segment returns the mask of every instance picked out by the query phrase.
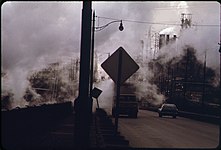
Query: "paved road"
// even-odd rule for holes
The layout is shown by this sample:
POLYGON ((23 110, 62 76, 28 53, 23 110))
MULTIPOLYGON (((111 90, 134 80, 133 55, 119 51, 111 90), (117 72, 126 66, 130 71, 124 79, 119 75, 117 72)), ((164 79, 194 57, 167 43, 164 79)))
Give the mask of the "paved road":
POLYGON ((145 110, 139 110, 138 118, 136 119, 124 117, 119 118, 119 130, 126 139, 130 141, 130 146, 136 148, 216 148, 219 143, 219 126, 207 123, 180 117, 174 119, 171 117, 167 117, 159 118, 157 112, 153 112, 145 110))

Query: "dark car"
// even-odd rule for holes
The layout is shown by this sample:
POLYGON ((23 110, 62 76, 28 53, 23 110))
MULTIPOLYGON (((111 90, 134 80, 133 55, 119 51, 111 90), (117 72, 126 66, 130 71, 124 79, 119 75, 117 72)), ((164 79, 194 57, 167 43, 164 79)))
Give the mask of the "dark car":
POLYGON ((162 106, 158 109, 159 117, 166 116, 172 116, 173 118, 177 118, 176 117, 178 114, 178 110, 175 104, 162 104, 162 106))

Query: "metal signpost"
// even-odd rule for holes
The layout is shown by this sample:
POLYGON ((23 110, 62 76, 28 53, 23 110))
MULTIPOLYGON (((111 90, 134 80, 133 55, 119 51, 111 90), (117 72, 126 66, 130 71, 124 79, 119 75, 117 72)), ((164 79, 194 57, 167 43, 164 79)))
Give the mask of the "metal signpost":
POLYGON ((130 56, 122 47, 119 47, 112 55, 101 64, 101 66, 105 71, 117 85, 116 98, 116 106, 115 125, 115 133, 117 134, 118 127, 119 109, 119 104, 120 90, 120 86, 133 74, 139 69, 139 66, 137 64, 130 56))
POLYGON ((95 87, 91 92, 91 96, 95 98, 96 98, 97 104, 98 110, 99 108, 98 97, 99 97, 102 92, 103 91, 95 87))

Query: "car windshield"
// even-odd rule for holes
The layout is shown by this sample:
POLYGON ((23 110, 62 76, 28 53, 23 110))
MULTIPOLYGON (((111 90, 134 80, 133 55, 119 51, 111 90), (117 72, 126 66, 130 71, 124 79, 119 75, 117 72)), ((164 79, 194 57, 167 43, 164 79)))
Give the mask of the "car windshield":
POLYGON ((177 109, 175 105, 173 104, 165 104, 161 107, 165 110, 176 110, 177 109))

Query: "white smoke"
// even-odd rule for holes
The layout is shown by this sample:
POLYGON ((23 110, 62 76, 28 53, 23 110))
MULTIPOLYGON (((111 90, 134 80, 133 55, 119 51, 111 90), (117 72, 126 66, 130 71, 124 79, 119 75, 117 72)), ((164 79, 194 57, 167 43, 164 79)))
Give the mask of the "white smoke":
POLYGON ((151 84, 147 81, 145 82, 140 82, 139 84, 135 84, 137 85, 136 88, 137 92, 136 93, 137 97, 141 100, 148 102, 154 106, 158 106, 162 104, 165 100, 165 96, 159 92, 158 88, 155 84, 151 84))
POLYGON ((24 70, 20 68, 19 68, 12 70, 6 73, 7 74, 6 76, 8 77, 3 77, 3 88, 2 86, 3 91, 10 91, 14 94, 12 99, 13 99, 12 103, 11 104, 11 108, 15 108, 17 106, 23 107, 27 104, 28 104, 24 99, 23 97, 26 89, 26 86, 27 88, 29 84, 26 77, 27 77, 28 73, 27 70, 24 70))
POLYGON ((63 56, 68 56, 73 57, 79 55, 78 49, 79 51, 80 35, 80 23, 76 25, 76 20, 80 20, 81 8, 81 2, 66 3, 60 2, 56 3, 52 2, 5 2, 2 6, 2 59, 2 72, 7 74, 7 78, 3 77, 3 80, 9 80, 3 83, 2 88, 10 90, 14 93, 12 104, 13 106, 18 105, 24 105, 25 100, 23 98, 26 90, 30 86, 27 77, 33 73, 47 67, 48 64, 58 62, 60 61, 56 58, 60 58, 63 56), (76 51, 76 55, 72 53, 76 51))
MULTIPOLYGON (((219 3, 214 2, 208 3, 203 4, 198 6, 199 5, 195 3, 180 1, 182 2, 170 2, 171 6, 177 8, 177 14, 173 15, 178 15, 177 18, 182 16, 180 14, 185 14, 192 15, 191 20, 191 27, 183 30, 178 25, 177 27, 173 26, 167 28, 158 32, 161 34, 169 34, 171 35, 176 34, 177 38, 176 42, 167 45, 161 48, 158 54, 159 57, 163 57, 165 59, 160 59, 161 63, 165 63, 173 59, 175 60, 174 63, 179 60, 178 57, 185 55, 183 49, 186 49, 188 45, 196 50, 196 56, 199 62, 203 63, 206 62, 206 67, 213 69, 216 73, 216 77, 214 85, 218 85, 220 71, 219 70, 219 46, 218 44, 220 40, 220 7, 219 3), (205 7, 209 5, 214 9, 211 13, 206 13, 208 9, 205 7), (190 8, 188 4, 191 4, 190 8), (192 5, 196 4, 196 6, 192 5)), ((178 22, 180 24, 182 23, 178 22)))
POLYGON ((66 59, 69 57, 63 57, 62 60, 60 62, 61 62, 58 69, 60 70, 59 75, 61 78, 61 82, 62 80, 63 85, 61 85, 61 92, 66 94, 69 98, 69 100, 74 101, 74 99, 76 99, 78 95, 77 96, 79 81, 79 70, 77 70, 77 67, 79 67, 79 64, 77 64, 77 60, 79 60, 78 56, 77 58, 76 56, 75 59, 71 58, 71 60, 66 59), (72 71, 72 78, 70 81, 70 73, 72 71), (66 61, 62 61, 63 60, 65 60, 66 61), (71 69, 73 70, 70 70, 71 69))
POLYGON ((153 105, 154 106, 158 106, 163 103, 166 97, 162 94, 161 94, 159 89, 155 84, 151 83, 152 78, 153 80, 154 75, 150 68, 149 69, 148 64, 151 60, 152 59, 147 59, 146 61, 140 64, 139 65, 140 68, 139 69, 136 73, 129 78, 129 80, 136 88, 136 95, 138 99, 138 100, 145 101, 153 105))
POLYGON ((203 65, 205 61, 206 63, 206 67, 213 69, 215 71, 216 75, 215 83, 212 83, 216 86, 218 85, 219 77, 219 64, 218 66, 219 60, 219 53, 218 51, 219 47, 218 43, 220 39, 216 29, 206 28, 199 28, 193 27, 184 30, 180 32, 180 34, 176 40, 176 41, 167 45, 163 46, 160 50, 158 54, 158 58, 159 57, 165 58, 160 60, 162 64, 167 62, 173 59, 173 63, 175 63, 184 55, 186 55, 183 50, 187 48, 188 45, 196 50, 196 57, 198 61, 203 65))
MULTIPOLYGON (((3 85, 3 89, 8 89, 14 92, 16 97, 14 101, 20 101, 25 90, 28 86, 27 77, 31 71, 40 70, 50 63, 57 62, 56 58, 63 56, 73 56, 72 52, 77 52, 79 56, 80 43, 82 2, 45 2, 6 2, 2 7, 2 65, 2 72, 7 73, 8 78, 3 80, 9 80, 8 83, 3 85)), ((207 3, 200 7, 202 3, 192 2, 138 2, 109 2, 93 2, 93 7, 96 11, 96 15, 101 16, 105 16, 120 19, 138 20, 152 22, 159 22, 176 23, 180 24, 180 13, 193 13, 193 24, 217 24, 217 18, 220 25, 220 4, 215 2, 207 3), (172 5, 176 9, 156 9, 159 7, 167 7, 172 5), (189 7, 189 3, 195 7, 189 7)), ((119 24, 114 24, 102 31, 95 34, 95 48, 98 52, 103 53, 112 52, 120 46, 124 47, 132 56, 136 56, 141 53, 140 44, 143 35, 150 25, 144 24, 139 24, 132 22, 123 22, 124 28, 122 32, 118 31, 119 24)), ((207 51, 207 65, 217 69, 217 54, 219 38, 219 30, 215 27, 199 27, 192 31, 185 31, 180 39, 185 42, 182 44, 172 45, 168 50, 166 47, 164 53, 169 55, 168 59, 181 55, 181 51, 177 51, 177 47, 181 47, 184 45, 192 42, 197 48, 197 54, 200 60, 203 61, 203 55, 206 47, 207 51)), ((107 23, 111 20, 100 19, 96 18, 96 25, 102 25, 107 23)), ((169 26, 153 25, 157 32, 169 26)), ((150 74, 147 70, 146 74, 150 74)))
POLYGON ((197 57, 200 62, 204 62, 205 54, 206 52, 207 58, 207 66, 217 71, 218 67, 217 62, 218 55, 218 51, 219 47, 217 43, 218 43, 220 39, 219 34, 218 32, 217 34, 217 30, 205 28, 193 29, 195 28, 191 28, 186 30, 185 30, 182 35, 183 36, 180 36, 178 43, 178 47, 181 48, 185 46, 186 45, 192 46, 195 50, 196 48, 196 53, 197 57))
MULTIPOLYGON (((114 85, 115 83, 110 79, 105 79, 107 80, 102 80, 99 82, 94 84, 94 88, 95 87, 99 89, 103 91, 102 92, 100 96, 98 98, 99 107, 105 109, 105 110, 109 115, 111 112, 112 104, 114 96, 115 91, 114 90, 114 85)), ((96 107, 97 109, 97 103, 96 99, 94 99, 93 104, 93 109, 94 111, 96 107)))

